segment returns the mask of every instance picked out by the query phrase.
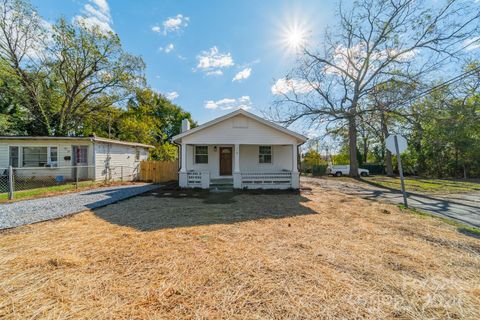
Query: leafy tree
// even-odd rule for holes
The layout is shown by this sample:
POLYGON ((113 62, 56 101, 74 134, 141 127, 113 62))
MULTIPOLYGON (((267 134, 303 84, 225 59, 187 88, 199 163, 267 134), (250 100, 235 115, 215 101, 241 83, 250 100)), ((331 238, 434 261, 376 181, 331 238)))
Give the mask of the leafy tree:
POLYGON ((13 92, 22 96, 24 104, 32 120, 30 132, 37 135, 59 135, 74 134, 82 128, 83 122, 89 116, 99 114, 104 110, 127 99, 133 91, 133 88, 143 83, 143 73, 144 65, 142 59, 123 52, 118 36, 110 32, 106 33, 98 28, 88 28, 84 25, 67 23, 64 19, 60 19, 56 25, 49 26, 43 21, 30 4, 22 0, 4 0, 0 5, 0 58, 8 67, 8 72, 15 77, 19 85, 13 92))
POLYGON ((21 102, 17 100, 18 94, 12 94, 12 91, 15 91, 18 85, 13 77, 5 71, 5 67, 0 60, 0 135, 21 135, 26 133, 28 120, 26 113, 21 102))
POLYGON ((177 147, 169 143, 171 138, 181 132, 181 123, 183 119, 188 119, 194 128, 196 124, 192 119, 190 113, 186 112, 178 106, 174 104, 162 95, 150 89, 137 89, 134 97, 130 99, 127 105, 127 110, 118 119, 117 127, 118 129, 118 138, 128 141, 136 141, 155 145, 156 149, 151 154, 152 159, 169 160, 177 157, 177 147))
POLYGON ((312 167, 313 165, 326 164, 326 160, 322 159, 320 154, 314 149, 309 149, 305 154, 303 158, 303 160, 304 164, 308 167, 312 167))

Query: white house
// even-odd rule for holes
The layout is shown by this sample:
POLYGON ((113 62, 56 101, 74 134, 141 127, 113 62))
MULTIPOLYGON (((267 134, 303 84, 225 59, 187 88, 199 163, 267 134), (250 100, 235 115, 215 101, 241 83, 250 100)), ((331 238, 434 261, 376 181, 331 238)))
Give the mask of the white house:
POLYGON ((116 180, 134 180, 138 174, 140 161, 148 158, 149 148, 153 148, 153 146, 137 143, 127 142, 93 136, 89 137, 63 137, 41 136, 0 136, 0 169, 3 173, 10 166, 17 168, 15 175, 21 177, 52 177, 63 180, 73 180, 77 172, 80 180, 102 180, 106 178, 116 180))
POLYGON ((207 188, 217 185, 230 185, 237 189, 244 188, 262 188, 266 189, 279 188, 292 188, 297 189, 299 185, 298 159, 298 147, 306 141, 306 137, 241 109, 233 112, 191 129, 187 120, 182 126, 182 133, 172 138, 173 142, 180 146, 180 159, 179 182, 180 187, 190 188, 195 187, 207 188))

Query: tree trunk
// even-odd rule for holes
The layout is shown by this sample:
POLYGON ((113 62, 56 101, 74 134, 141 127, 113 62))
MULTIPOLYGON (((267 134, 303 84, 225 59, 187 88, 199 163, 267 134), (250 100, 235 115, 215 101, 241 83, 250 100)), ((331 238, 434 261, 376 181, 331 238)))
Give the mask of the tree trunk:
POLYGON ((349 138, 349 150, 350 166, 350 170, 349 175, 352 177, 358 178, 359 176, 358 172, 357 149, 357 131, 355 114, 354 114, 349 117, 348 122, 349 120, 349 128, 348 132, 349 138))
POLYGON ((383 148, 385 148, 385 161, 387 176, 393 176, 392 154, 391 153, 387 148, 386 150, 385 141, 389 134, 384 112, 382 109, 381 114, 381 124, 384 143, 383 144, 383 148))
POLYGON ((368 149, 369 151, 368 138, 366 137, 364 138, 363 139, 363 162, 364 164, 367 163, 368 157, 368 149))

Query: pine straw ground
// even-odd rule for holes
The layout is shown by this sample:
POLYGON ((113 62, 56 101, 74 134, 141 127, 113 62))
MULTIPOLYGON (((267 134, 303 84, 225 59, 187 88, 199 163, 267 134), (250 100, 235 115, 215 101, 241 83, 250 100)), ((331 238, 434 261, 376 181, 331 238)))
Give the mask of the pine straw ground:
POLYGON ((435 219, 403 213, 396 207, 352 197, 314 187, 313 192, 299 195, 290 193, 271 194, 211 195, 196 191, 183 194, 173 190, 160 190, 91 212, 85 212, 71 217, 5 231, 0 234, 0 318, 115 318, 142 319, 207 318, 212 319, 403 318, 445 318, 480 319, 480 240, 458 233, 455 228, 435 219))

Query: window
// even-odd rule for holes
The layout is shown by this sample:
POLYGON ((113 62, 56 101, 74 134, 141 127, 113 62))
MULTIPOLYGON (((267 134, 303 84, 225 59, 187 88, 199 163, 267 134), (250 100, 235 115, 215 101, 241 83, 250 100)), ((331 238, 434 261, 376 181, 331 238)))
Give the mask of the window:
POLYGON ((58 165, 58 148, 56 147, 49 147, 50 151, 49 152, 49 159, 48 164, 52 167, 57 167, 58 165))
POLYGON ((140 159, 140 151, 137 147, 135 150, 135 161, 139 161, 140 159))
POLYGON ((44 167, 47 165, 48 161, 48 147, 24 147, 22 148, 23 152, 23 159, 22 166, 25 167, 44 167))
POLYGON ((18 167, 19 165, 19 147, 17 146, 10 146, 9 149, 9 165, 13 167, 18 167))
POLYGON ((88 162, 88 156, 87 158, 88 152, 88 147, 77 147, 76 150, 76 164, 85 164, 85 166, 88 162))
POLYGON ((208 162, 208 146, 195 146, 195 163, 198 164, 207 164, 208 162))
POLYGON ((272 163, 272 147, 270 146, 259 146, 259 163, 272 163))

